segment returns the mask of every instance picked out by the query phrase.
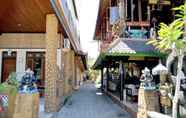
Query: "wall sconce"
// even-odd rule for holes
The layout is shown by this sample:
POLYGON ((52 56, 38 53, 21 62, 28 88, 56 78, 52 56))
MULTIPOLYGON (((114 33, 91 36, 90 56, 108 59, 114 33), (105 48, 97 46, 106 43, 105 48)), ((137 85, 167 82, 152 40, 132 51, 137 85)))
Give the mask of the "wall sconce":
POLYGON ((12 50, 10 49, 8 49, 8 56, 11 56, 12 52, 12 50))

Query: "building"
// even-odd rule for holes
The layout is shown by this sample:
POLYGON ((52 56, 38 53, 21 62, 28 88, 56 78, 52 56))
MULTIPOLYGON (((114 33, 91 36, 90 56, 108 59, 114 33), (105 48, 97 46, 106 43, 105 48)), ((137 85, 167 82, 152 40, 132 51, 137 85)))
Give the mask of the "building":
POLYGON ((37 85, 40 92, 40 96, 45 98, 45 112, 54 112, 60 109, 63 103, 64 97, 69 95, 71 91, 79 85, 78 83, 82 80, 83 72, 87 68, 86 63, 86 54, 82 50, 80 44, 78 25, 78 16, 76 10, 76 5, 74 0, 27 0, 25 1, 15 0, 0 1, 1 6, 0 13, 0 74, 1 82, 5 81, 11 72, 16 72, 18 81, 19 81, 27 68, 31 68, 33 70, 38 81, 37 85))
POLYGON ((169 23, 174 20, 174 12, 170 9, 184 3, 184 1, 158 0, 101 0, 100 3, 98 15, 94 37, 94 40, 97 40, 100 48, 100 54, 93 66, 94 69, 100 69, 102 78, 102 89, 118 100, 131 110, 135 118, 137 104, 132 104, 125 103, 126 99, 135 103, 137 102, 138 93, 137 91, 139 87, 140 81, 141 71, 146 67, 151 69, 158 64, 159 59, 165 60, 166 55, 161 53, 152 46, 147 44, 148 40, 152 38, 157 38, 157 30, 160 22, 169 23))

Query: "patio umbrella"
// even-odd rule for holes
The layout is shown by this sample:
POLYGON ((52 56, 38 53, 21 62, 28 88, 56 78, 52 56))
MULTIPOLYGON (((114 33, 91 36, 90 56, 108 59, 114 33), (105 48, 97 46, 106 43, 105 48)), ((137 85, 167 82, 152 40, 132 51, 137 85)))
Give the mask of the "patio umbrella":
POLYGON ((152 74, 155 75, 160 75, 160 73, 163 74, 167 74, 168 73, 168 69, 160 62, 162 61, 159 61, 159 64, 152 69, 152 74))

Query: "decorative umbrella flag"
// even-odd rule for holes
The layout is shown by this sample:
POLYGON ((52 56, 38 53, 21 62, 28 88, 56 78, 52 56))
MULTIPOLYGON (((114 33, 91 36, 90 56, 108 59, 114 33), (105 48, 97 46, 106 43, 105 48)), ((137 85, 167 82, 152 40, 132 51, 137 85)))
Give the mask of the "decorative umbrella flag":
POLYGON ((152 69, 152 74, 155 75, 160 75, 160 73, 165 74, 169 73, 168 72, 168 70, 161 62, 160 60, 159 63, 159 64, 152 69))

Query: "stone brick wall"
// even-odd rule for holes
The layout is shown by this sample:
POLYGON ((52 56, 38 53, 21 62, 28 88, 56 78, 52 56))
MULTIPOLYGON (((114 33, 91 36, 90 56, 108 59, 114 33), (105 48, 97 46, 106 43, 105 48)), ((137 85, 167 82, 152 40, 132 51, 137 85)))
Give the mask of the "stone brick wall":
MULTIPOLYGON (((3 49, 12 48, 16 49, 27 48, 33 49, 32 48, 38 49, 36 48, 41 49, 42 49, 46 48, 45 35, 44 33, 2 33, 4 34, 0 35, 0 48, 3 49)), ((58 34, 57 39, 61 38, 60 37, 60 34, 58 34)), ((58 43, 58 48, 60 44, 61 43, 58 43)))
POLYGON ((147 91, 143 89, 140 88, 139 91, 138 96, 139 94, 138 99, 138 110, 137 117, 140 118, 147 118, 147 111, 157 111, 158 113, 159 109, 159 100, 158 95, 156 91, 147 91))
POLYGON ((57 73, 58 73, 57 64, 57 48, 58 44, 57 39, 58 26, 58 22, 56 16, 53 14, 49 14, 48 16, 47 14, 46 27, 46 54, 45 74, 46 72, 45 77, 45 111, 48 112, 53 112, 57 111, 57 86, 56 84, 58 76, 57 73))

